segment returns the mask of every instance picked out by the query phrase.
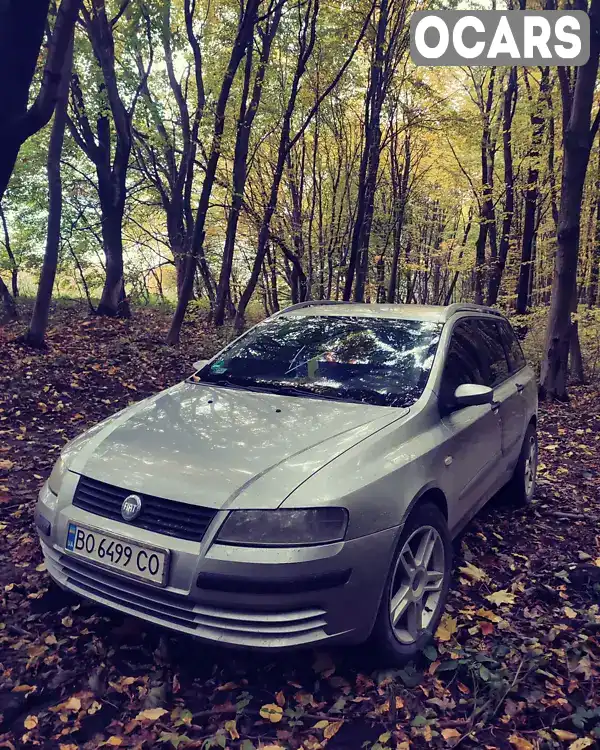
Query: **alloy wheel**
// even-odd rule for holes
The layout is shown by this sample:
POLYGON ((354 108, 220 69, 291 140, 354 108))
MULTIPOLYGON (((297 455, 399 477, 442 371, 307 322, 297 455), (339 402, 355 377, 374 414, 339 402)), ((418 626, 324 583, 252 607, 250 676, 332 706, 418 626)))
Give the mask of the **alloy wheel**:
POLYGON ((415 530, 404 544, 398 558, 391 582, 389 615, 394 635, 399 642, 408 645, 415 642, 434 619, 440 604, 445 574, 445 551, 442 539, 438 531, 431 526, 424 526, 415 530))
POLYGON ((537 443, 535 435, 531 435, 529 439, 525 461, 524 470, 524 484, 526 497, 530 499, 533 494, 535 486, 537 465, 537 443))

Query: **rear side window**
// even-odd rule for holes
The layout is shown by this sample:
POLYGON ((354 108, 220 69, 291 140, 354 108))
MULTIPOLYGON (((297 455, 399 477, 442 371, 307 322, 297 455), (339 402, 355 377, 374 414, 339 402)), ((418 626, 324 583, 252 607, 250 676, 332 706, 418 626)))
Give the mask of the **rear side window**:
POLYGON ((502 339, 507 355, 511 372, 515 372, 521 369, 527 364, 519 342, 510 324, 506 320, 499 323, 502 339))
POLYGON ((440 391, 440 399, 443 404, 448 405, 452 403, 455 390, 459 385, 466 384, 486 385, 488 377, 485 368, 485 362, 482 356, 482 348, 474 320, 465 320, 458 323, 454 328, 445 364, 440 391))
POLYGON ((498 325, 495 321, 487 319, 477 319, 477 326, 479 331, 482 348, 482 353, 485 358, 487 363, 488 379, 487 385, 491 387, 495 387, 507 378, 510 374, 508 361, 500 333, 500 329, 498 325))

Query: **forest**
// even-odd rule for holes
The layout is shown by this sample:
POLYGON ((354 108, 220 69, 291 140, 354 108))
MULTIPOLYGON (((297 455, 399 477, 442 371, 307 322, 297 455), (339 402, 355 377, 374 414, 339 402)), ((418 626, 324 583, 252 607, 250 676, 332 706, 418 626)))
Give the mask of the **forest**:
POLYGON ((18 295, 37 297, 25 337, 29 346, 42 347, 52 298, 81 298, 96 315, 128 317, 136 306, 158 304, 173 310, 166 342, 176 346, 190 305, 205 311, 214 326, 241 330, 247 322, 306 299, 446 304, 454 300, 490 304, 518 316, 543 311, 533 327, 547 327, 540 353, 542 395, 565 399, 568 372, 578 382, 597 371, 597 347, 582 355, 580 328, 598 331, 598 285, 600 261, 600 108, 597 102, 598 6, 591 1, 592 42, 590 60, 581 68, 418 68, 410 62, 408 19, 421 5, 410 0, 375 0, 350 4, 315 0, 254 0, 246 3, 191 0, 64 0, 59 4, 43 2, 21 39, 19 3, 3 3, 0 78, 9 98, 0 123, 3 145, 0 160, 0 290, 5 320, 16 318, 18 295), (14 62, 23 60, 22 75, 14 76, 14 62))
POLYGON ((0 0, 0 464, 0 749, 184 748, 378 750, 463 747, 505 750, 583 750, 600 742, 600 543, 599 390, 600 368, 600 0, 508 2, 507 8, 587 10, 591 26, 590 58, 580 67, 417 67, 410 58, 409 22, 414 11, 471 5, 399 0, 0 0), (110 415, 191 375, 194 361, 214 354, 243 330, 288 305, 309 300, 446 305, 456 301, 491 305, 509 317, 539 378, 539 481, 535 504, 516 513, 494 499, 457 540, 450 602, 432 645, 403 669, 386 669, 360 650, 269 655, 208 648, 73 598, 50 587, 33 522, 34 499, 66 442, 110 415))

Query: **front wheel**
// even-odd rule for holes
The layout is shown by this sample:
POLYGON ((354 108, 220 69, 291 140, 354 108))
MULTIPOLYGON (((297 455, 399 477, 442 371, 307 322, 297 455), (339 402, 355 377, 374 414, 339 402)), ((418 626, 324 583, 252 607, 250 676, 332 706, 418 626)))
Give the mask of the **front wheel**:
POLYGON ((450 537, 445 517, 435 505, 427 503, 416 508, 409 517, 401 534, 371 638, 374 645, 385 658, 396 663, 402 663, 415 657, 427 644, 437 628, 443 612, 450 584, 452 554, 450 537))

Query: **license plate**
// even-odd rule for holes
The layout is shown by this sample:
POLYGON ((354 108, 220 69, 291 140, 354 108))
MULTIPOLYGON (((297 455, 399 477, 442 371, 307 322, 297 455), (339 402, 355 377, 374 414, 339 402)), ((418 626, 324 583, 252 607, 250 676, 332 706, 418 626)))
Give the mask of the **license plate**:
POLYGON ((77 556, 95 564, 160 586, 166 586, 169 557, 168 551, 136 544, 130 541, 96 530, 73 523, 69 523, 66 544, 66 550, 77 556))

